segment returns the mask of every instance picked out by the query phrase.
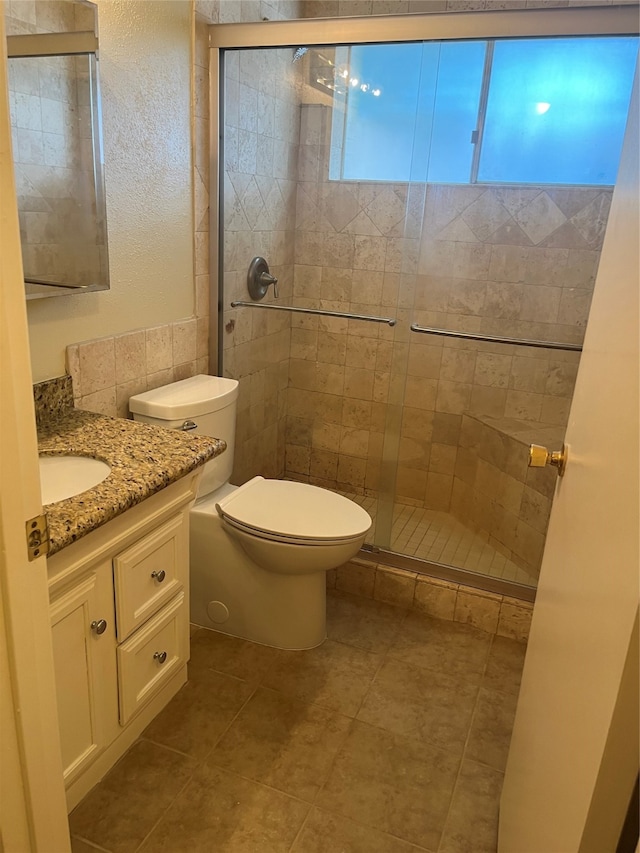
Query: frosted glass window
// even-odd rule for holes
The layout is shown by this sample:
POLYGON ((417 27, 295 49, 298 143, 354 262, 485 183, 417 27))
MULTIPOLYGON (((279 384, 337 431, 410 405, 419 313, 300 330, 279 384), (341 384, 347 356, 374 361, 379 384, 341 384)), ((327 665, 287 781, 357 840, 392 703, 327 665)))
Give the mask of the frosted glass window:
POLYGON ((637 38, 559 38, 551 40, 517 40, 495 42, 478 177, 478 181, 503 182, 594 184, 614 184, 629 105, 637 49, 637 38))
POLYGON ((344 133, 343 140, 333 138, 334 158, 341 151, 341 169, 332 168, 330 176, 354 180, 467 182, 469 178, 473 153, 471 134, 476 125, 486 47, 486 42, 432 42, 420 43, 353 46, 343 69, 349 73, 345 78, 345 125, 335 122, 335 128, 344 133))
POLYGON ((361 180, 406 181, 410 179, 414 137, 418 112, 418 93, 420 81, 422 44, 352 46, 348 66, 348 75, 345 79, 346 95, 346 110, 342 156, 342 179, 361 180))
MULTIPOLYGON (((471 140, 472 132, 476 129, 481 93, 486 50, 486 42, 444 42, 439 47, 439 61, 433 119, 432 135, 418 140, 416 147, 421 144, 428 153, 429 161, 427 180, 431 182, 468 182, 472 166, 474 147, 471 140)), ((435 45, 425 45, 431 49, 435 49, 435 45)))
POLYGON ((340 49, 341 62, 336 68, 330 178, 342 180, 461 183, 506 183, 611 185, 615 181, 629 104, 638 45, 637 37, 577 37, 565 38, 366 45, 340 49))

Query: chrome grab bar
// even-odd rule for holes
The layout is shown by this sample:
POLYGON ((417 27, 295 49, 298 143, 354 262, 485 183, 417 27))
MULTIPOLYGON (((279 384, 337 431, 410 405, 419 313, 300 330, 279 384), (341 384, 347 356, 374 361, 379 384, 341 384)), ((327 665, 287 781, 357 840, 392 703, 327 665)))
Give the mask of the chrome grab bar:
POLYGON ((395 318, 389 318, 320 309, 306 308, 241 301, 231 301, 231 308, 242 307, 248 307, 265 309, 286 311, 294 313, 301 313, 349 319, 361 320, 380 323, 385 323, 393 327, 397 322, 395 318))
POLYGON ((582 345, 549 341, 521 339, 489 335, 482 335, 441 329, 430 327, 424 327, 414 323, 410 325, 411 331, 447 337, 451 337, 478 341, 499 343, 520 346, 582 352, 582 345))

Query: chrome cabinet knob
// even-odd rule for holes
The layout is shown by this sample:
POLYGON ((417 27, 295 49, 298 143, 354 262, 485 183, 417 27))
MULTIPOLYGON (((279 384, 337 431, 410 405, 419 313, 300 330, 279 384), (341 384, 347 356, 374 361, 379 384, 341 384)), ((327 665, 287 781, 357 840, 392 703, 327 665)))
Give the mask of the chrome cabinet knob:
POLYGON ((163 569, 159 571, 153 571, 151 574, 151 578, 155 579, 158 583, 162 583, 166 577, 166 573, 163 569))
POLYGON ((99 620, 94 620, 91 624, 91 628, 97 635, 101 635, 105 632, 107 628, 107 624, 106 620, 103 619, 99 620))
POLYGON ((167 654, 166 650, 161 652, 155 652, 153 656, 154 659, 158 661, 159 664, 164 664, 167 658, 167 654))
POLYGON ((567 447, 563 444, 562 450, 549 452, 543 445, 531 444, 529 450, 528 467, 542 468, 548 465, 556 467, 558 476, 563 476, 565 471, 567 460, 567 447))

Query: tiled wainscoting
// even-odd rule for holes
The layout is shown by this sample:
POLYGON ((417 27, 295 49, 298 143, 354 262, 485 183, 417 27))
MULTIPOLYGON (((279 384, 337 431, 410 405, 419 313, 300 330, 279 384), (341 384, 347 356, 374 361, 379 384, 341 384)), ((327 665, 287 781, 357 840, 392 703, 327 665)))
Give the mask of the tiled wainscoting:
POLYGON ((328 573, 327 582, 329 588, 412 610, 430 617, 462 623, 498 636, 524 641, 528 639, 533 607, 529 602, 442 580, 419 573, 391 567, 355 558, 341 567, 328 573))
POLYGON ((159 326, 138 329, 127 333, 90 340, 68 346, 66 354, 68 373, 72 376, 74 400, 76 407, 110 416, 129 417, 128 401, 131 396, 200 373, 208 373, 208 317, 188 318, 159 326))

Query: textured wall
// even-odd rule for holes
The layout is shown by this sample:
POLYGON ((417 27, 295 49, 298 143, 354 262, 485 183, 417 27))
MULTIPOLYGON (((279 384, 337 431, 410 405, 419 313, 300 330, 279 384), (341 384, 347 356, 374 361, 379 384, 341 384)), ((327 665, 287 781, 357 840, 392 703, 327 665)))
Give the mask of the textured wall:
MULTIPOLYGON (((141 326, 168 323, 194 314, 190 107, 192 14, 191 3, 168 0, 146 0, 142 3, 119 0, 99 0, 98 5, 104 129, 104 139, 111 290, 106 292, 30 301, 28 309, 34 382, 60 375, 65 371, 64 351, 67 344, 96 337, 121 333, 141 326)), ((25 4, 13 4, 12 9, 27 15, 25 4)))

